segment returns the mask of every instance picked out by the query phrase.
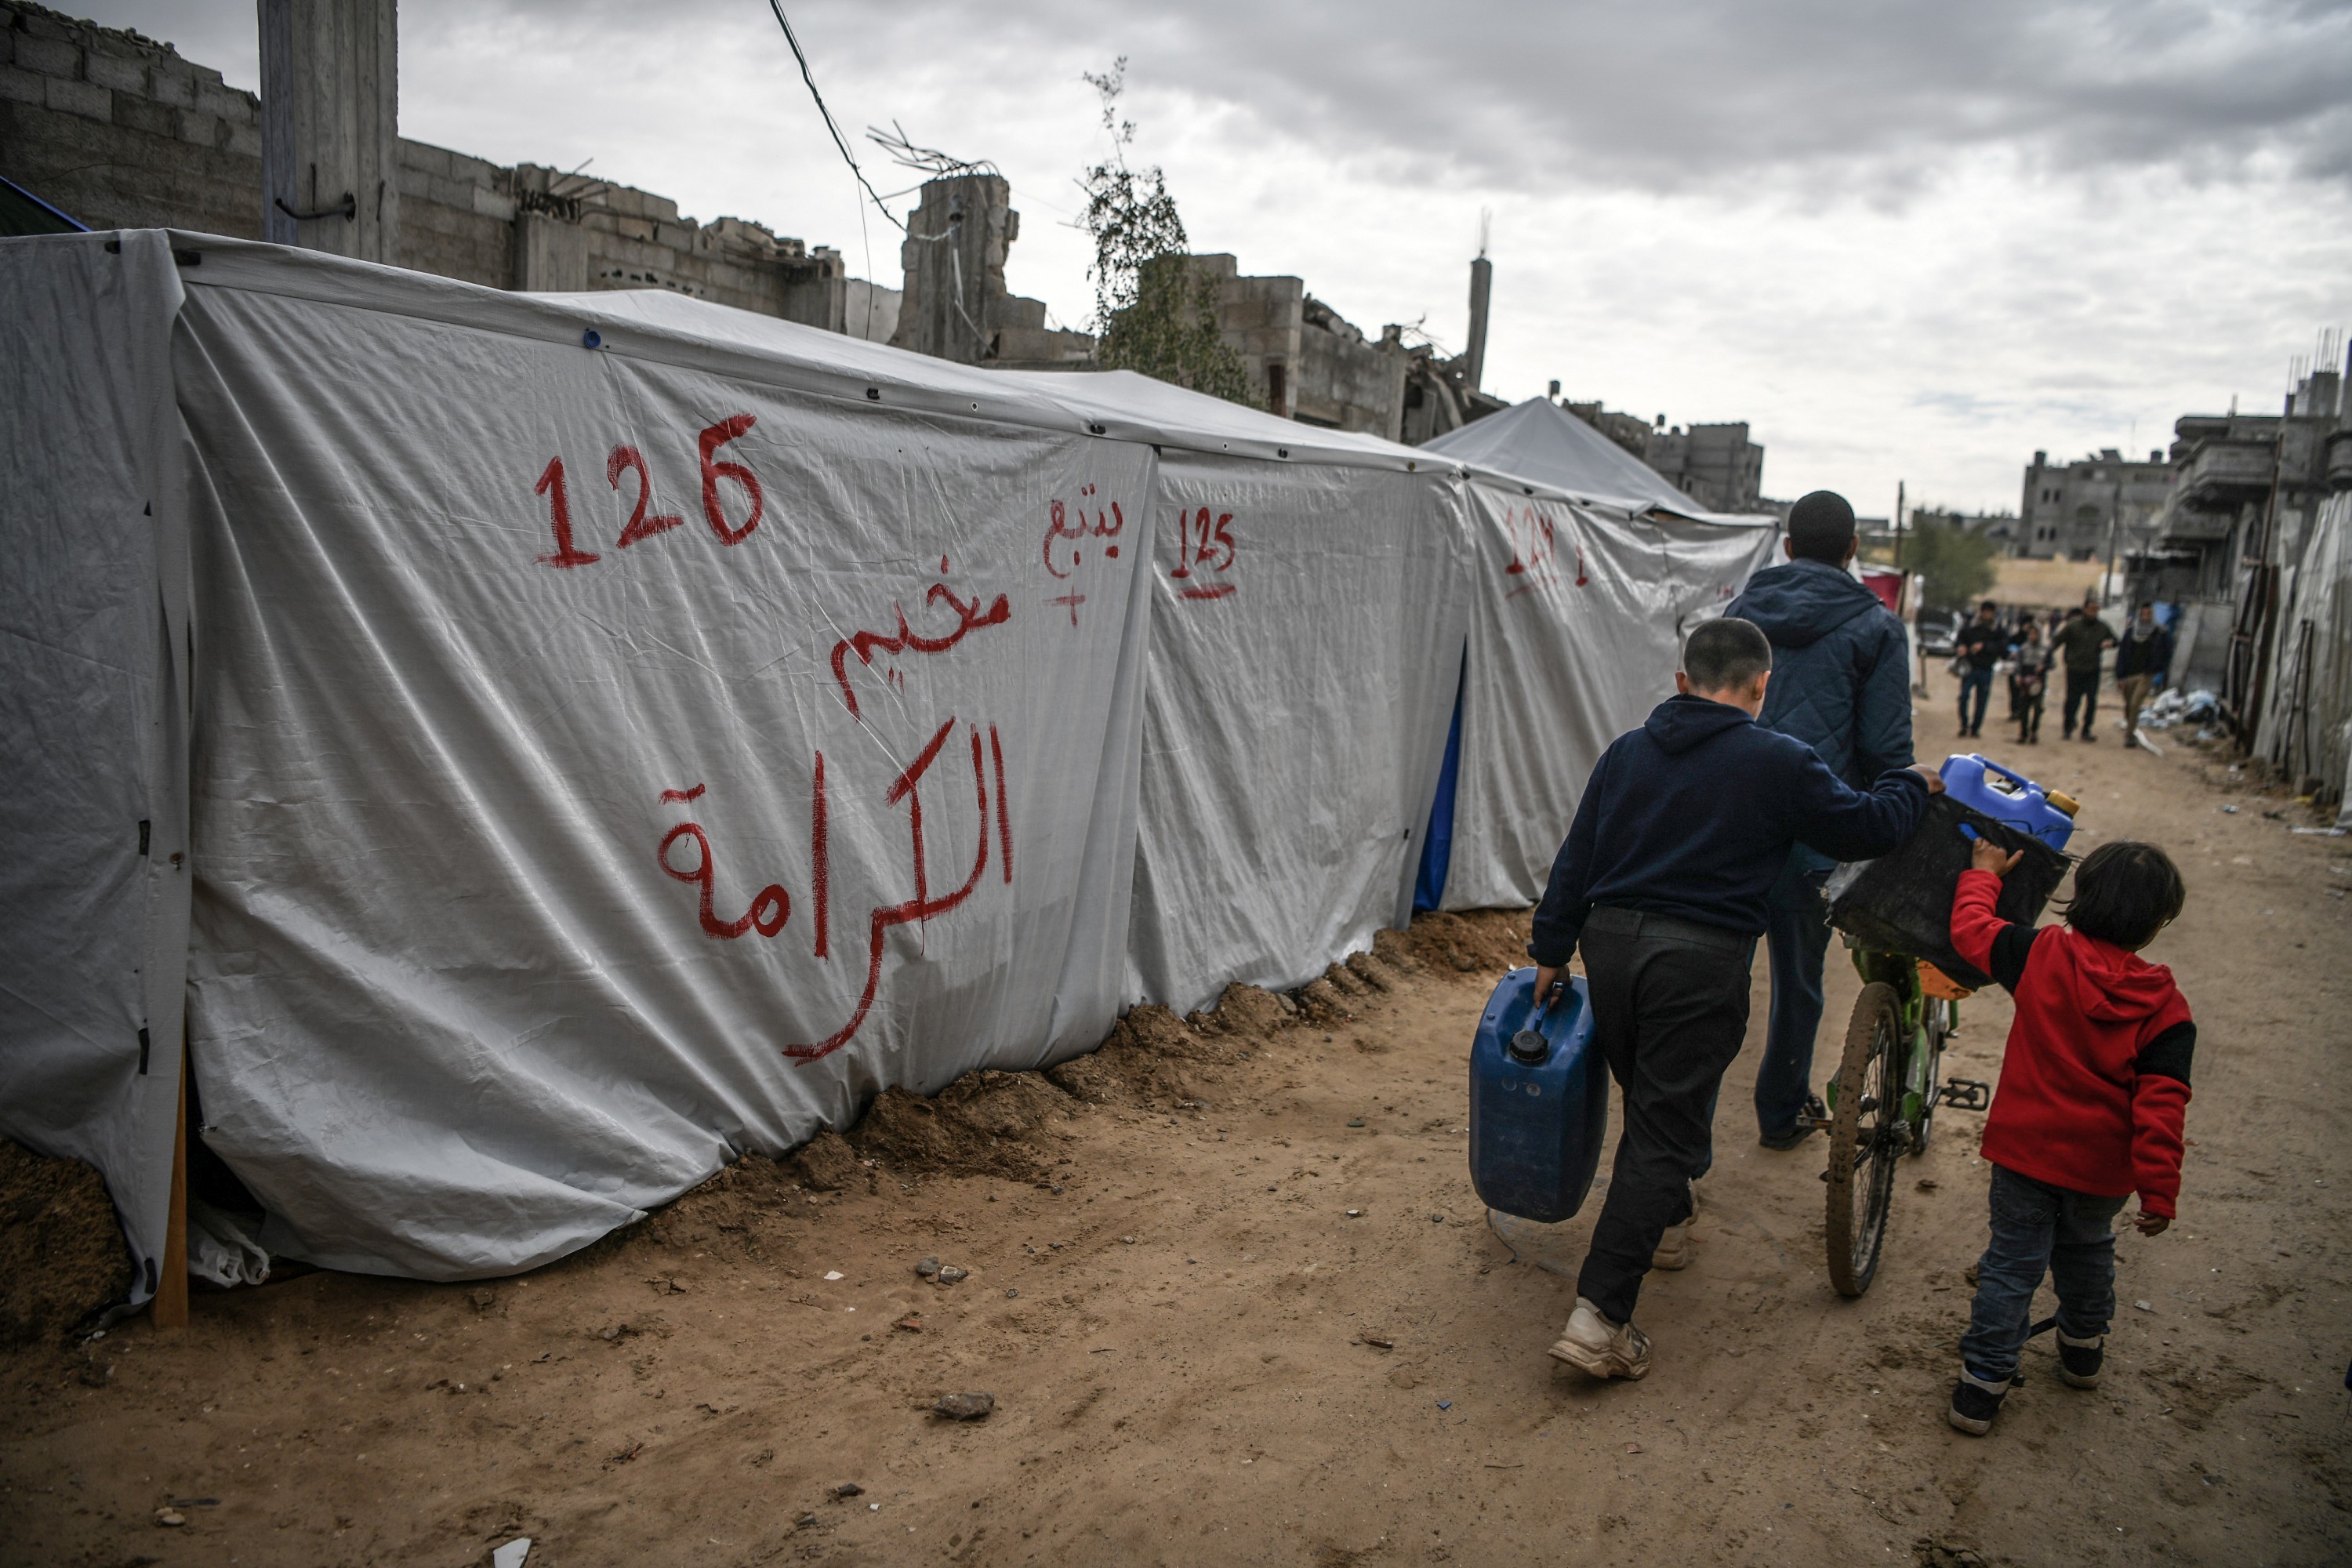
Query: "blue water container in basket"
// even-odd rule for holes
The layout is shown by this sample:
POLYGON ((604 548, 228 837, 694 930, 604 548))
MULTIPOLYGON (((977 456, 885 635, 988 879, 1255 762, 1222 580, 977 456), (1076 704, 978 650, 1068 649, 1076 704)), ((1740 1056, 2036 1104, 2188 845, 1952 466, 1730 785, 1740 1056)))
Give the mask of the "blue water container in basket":
POLYGON ((1582 978, 1566 977, 1548 1005, 1538 1010, 1533 967, 1507 973, 1489 998, 1474 1042, 1470 1068, 1470 1163, 1475 1190, 1487 1207, 1531 1220, 1552 1224, 1578 1214, 1591 1186, 1606 1131, 1609 1076, 1595 1039, 1589 994, 1582 978))
POLYGON ((1998 763, 1974 753, 1950 755, 1938 772, 1951 798, 2021 832, 2037 838, 2053 849, 2063 852, 2074 826, 2074 802, 2061 792, 2052 792, 1998 763))

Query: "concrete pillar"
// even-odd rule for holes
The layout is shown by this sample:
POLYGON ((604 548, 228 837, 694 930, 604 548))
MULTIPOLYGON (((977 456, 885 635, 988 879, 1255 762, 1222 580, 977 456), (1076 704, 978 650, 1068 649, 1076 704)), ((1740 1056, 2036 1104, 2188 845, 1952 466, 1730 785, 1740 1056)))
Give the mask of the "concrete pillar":
POLYGON ((1483 391, 1483 365, 1486 344, 1492 272, 1491 261, 1482 255, 1474 259, 1471 268, 1468 339, 1465 367, 1467 383, 1472 391, 1483 391))
POLYGON ((258 0, 262 107, 264 234, 270 240, 392 265, 398 265, 397 0, 258 0))
POLYGON ((1005 262, 1009 246, 1017 236, 1018 216, 1009 209, 1010 184, 999 175, 970 174, 926 182, 901 251, 905 284, 892 346, 963 363, 976 363, 993 355, 995 302, 1006 296, 1005 262))
POLYGON ((515 289, 530 292, 584 292, 587 289, 588 258, 586 231, 576 222, 559 214, 525 209, 515 218, 514 254, 516 265, 515 289))

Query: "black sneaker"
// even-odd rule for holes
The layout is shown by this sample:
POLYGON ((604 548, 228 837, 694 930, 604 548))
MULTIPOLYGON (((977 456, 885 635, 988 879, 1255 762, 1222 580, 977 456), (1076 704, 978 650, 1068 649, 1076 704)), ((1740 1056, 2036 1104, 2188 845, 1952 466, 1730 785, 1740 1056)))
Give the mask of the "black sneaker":
POLYGON ((1967 1379, 1960 1379, 1956 1384, 1947 1419, 1954 1428, 1972 1436, 1982 1436, 1989 1433, 2001 1404, 2001 1395, 1990 1393, 1967 1379))
POLYGON ((2069 1386, 2086 1389, 2096 1387, 2100 1381, 2103 1361, 2103 1340, 2098 1339, 2084 1342, 2074 1341, 2061 1331, 2057 1337, 2062 1379, 2069 1386))

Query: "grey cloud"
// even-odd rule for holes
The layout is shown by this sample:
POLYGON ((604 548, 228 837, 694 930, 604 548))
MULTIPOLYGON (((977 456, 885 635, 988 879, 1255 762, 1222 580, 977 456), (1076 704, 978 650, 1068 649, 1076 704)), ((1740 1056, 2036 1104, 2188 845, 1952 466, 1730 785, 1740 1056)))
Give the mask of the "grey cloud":
MULTIPOLYGON (((1978 0, 1874 5, 1812 0, 1444 6, 1416 0, 1270 4, 1265 0, 1195 0, 1181 8, 1086 0, 903 0, 886 7, 852 0, 788 5, 824 82, 885 102, 915 131, 939 83, 982 76, 1017 92, 1128 54, 1141 104, 1161 90, 1236 110, 1332 157, 1413 175, 1477 180, 1524 189, 1722 186, 1761 179, 1839 180, 1898 190, 1962 153, 1995 148, 2060 173, 2168 165, 2220 178, 2266 154, 2308 178, 2352 178, 2352 5, 2337 0, 1978 0)), ((624 54, 632 35, 709 36, 714 69, 774 71, 793 89, 788 58, 740 47, 773 26, 758 0, 408 0, 404 30, 497 27, 501 17, 572 36, 603 29, 624 54)), ((209 35, 250 31, 249 6, 220 0, 96 0, 93 10, 209 35)))

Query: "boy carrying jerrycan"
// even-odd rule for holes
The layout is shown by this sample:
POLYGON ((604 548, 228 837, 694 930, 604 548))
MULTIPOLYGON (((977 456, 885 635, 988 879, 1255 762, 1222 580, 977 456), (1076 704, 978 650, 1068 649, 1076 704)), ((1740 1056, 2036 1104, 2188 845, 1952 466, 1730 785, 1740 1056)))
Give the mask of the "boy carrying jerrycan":
MULTIPOLYGON (((1700 625, 1685 642, 1675 695, 1606 751, 1591 774, 1535 918, 1528 952, 1538 967, 1537 995, 1549 996, 1573 951, 1582 948, 1597 1044, 1622 1091, 1625 1120, 1610 1184, 1578 1282, 1576 1309, 1549 1354, 1595 1377, 1642 1378, 1650 1368, 1650 1341, 1631 1321, 1642 1281, 1666 1240, 1681 1241, 1691 1213, 1691 1181, 1706 1168, 1711 1151, 1710 1109, 1747 1028, 1753 950, 1766 925, 1768 895, 1796 842, 1843 861, 1882 856, 1908 839, 1942 780, 1925 765, 1888 771, 1863 793, 1847 786, 1807 743, 1758 726, 1773 659, 1769 642, 1753 623, 1727 616, 1700 625)), ((1687 1253, 1675 1245, 1665 1252, 1676 1268, 1687 1253)))

